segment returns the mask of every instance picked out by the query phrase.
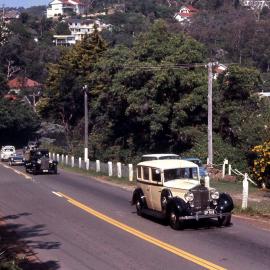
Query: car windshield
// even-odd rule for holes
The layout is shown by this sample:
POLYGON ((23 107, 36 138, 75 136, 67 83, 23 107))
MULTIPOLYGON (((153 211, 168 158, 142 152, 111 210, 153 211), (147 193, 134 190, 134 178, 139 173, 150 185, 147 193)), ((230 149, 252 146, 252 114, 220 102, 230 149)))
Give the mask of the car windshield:
POLYGON ((12 148, 7 148, 3 150, 6 152, 13 152, 15 150, 12 148))
POLYGON ((200 167, 202 167, 202 162, 200 160, 196 159, 192 160, 194 159, 189 159, 188 161, 192 162, 199 166, 200 167))
POLYGON ((187 180, 185 179, 194 180, 198 180, 198 175, 197 168, 175 168, 177 169, 172 169, 164 170, 164 181, 167 182, 173 180, 180 179, 187 180))
POLYGON ((47 157, 49 157, 49 153, 46 151, 37 151, 35 154, 36 157, 40 158, 44 156, 47 157))
POLYGON ((158 159, 162 160, 171 159, 179 159, 179 157, 177 156, 162 156, 158 159))

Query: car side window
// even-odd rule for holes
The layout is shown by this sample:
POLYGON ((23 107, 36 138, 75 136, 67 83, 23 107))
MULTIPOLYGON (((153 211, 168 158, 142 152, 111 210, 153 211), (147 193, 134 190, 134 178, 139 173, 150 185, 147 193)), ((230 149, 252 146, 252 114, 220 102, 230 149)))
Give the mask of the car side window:
POLYGON ((149 167, 142 167, 143 169, 143 179, 145 180, 149 180, 149 167))
POLYGON ((137 169, 137 178, 139 179, 143 178, 141 176, 141 166, 138 166, 137 169))
POLYGON ((152 181, 161 182, 161 175, 160 170, 153 168, 151 169, 152 173, 152 181))

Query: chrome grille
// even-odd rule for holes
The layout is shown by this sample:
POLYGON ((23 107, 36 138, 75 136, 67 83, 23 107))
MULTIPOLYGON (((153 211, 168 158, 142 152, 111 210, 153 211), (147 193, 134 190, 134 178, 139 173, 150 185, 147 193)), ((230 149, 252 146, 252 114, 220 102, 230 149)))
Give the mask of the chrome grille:
POLYGON ((203 210, 205 210, 209 205, 209 193, 208 189, 202 186, 196 186, 196 187, 190 190, 194 195, 194 210, 198 211, 203 210))
POLYGON ((49 168, 49 159, 45 157, 42 157, 41 160, 41 169, 44 170, 48 170, 49 168))

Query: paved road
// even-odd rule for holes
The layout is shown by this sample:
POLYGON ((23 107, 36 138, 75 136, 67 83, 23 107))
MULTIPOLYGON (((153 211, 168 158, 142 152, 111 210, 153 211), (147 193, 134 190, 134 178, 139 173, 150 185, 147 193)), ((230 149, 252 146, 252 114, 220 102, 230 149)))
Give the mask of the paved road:
POLYGON ((90 178, 62 171, 57 175, 49 175, 27 176, 19 173, 22 168, 9 168, 0 163, 0 213, 8 225, 17 231, 20 236, 38 255, 47 269, 81 270, 90 269, 152 269, 232 269, 259 270, 270 269, 270 232, 262 229, 257 229, 244 220, 233 218, 233 226, 226 228, 217 228, 215 221, 209 225, 202 223, 190 223, 186 230, 175 232, 169 226, 154 220, 138 217, 129 202, 131 198, 131 191, 96 181, 90 178))

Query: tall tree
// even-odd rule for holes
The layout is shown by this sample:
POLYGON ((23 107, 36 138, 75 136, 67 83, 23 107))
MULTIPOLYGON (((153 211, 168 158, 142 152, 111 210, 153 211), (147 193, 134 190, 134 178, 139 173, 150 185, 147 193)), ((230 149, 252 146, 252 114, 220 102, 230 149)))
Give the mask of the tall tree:
POLYGON ((47 98, 41 102, 42 105, 40 111, 41 115, 53 118, 60 122, 65 128, 68 142, 71 149, 72 147, 70 139, 72 135, 72 127, 76 126, 83 116, 83 93, 82 89, 85 84, 91 89, 92 85, 92 79, 91 74, 95 64, 106 48, 106 47, 96 28, 93 33, 84 37, 81 42, 79 42, 73 47, 66 52, 64 52, 58 64, 50 64, 47 83, 47 98))

